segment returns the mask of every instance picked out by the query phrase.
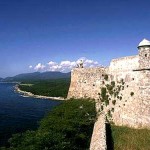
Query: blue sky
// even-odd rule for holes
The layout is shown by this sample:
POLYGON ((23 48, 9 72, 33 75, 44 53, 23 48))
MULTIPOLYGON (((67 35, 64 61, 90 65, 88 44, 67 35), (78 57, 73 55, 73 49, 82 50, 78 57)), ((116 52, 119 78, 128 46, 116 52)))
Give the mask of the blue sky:
POLYGON ((84 57, 87 66, 102 65, 108 65, 110 60, 114 58, 130 55, 135 55, 138 53, 137 48, 138 43, 144 38, 150 39, 149 29, 150 21, 150 0, 127 0, 123 1, 119 0, 55 0, 0 0, 0 77, 12 76, 21 73, 40 71, 57 70, 66 71, 70 69, 78 59, 84 57))

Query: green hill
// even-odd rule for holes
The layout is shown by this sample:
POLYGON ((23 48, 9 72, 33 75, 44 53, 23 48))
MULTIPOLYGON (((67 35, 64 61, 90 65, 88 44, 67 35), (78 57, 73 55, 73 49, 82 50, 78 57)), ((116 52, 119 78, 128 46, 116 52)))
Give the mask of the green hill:
POLYGON ((39 80, 43 80, 56 79, 69 78, 71 77, 71 73, 69 71, 69 73, 53 72, 45 72, 41 73, 39 72, 36 72, 32 73, 26 73, 17 75, 13 77, 8 77, 4 79, 2 79, 2 81, 7 82, 12 82, 17 81, 17 82, 35 80, 33 81, 39 80))

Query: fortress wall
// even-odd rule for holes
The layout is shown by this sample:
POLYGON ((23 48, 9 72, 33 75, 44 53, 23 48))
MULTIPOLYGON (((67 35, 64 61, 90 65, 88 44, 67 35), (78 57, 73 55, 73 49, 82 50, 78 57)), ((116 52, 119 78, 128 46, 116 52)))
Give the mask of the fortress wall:
POLYGON ((142 127, 146 127, 150 128, 150 91, 150 70, 142 70, 132 71, 138 69, 139 66, 138 61, 138 56, 133 56, 131 57, 127 57, 116 59, 112 61, 109 68, 76 68, 72 71, 71 78, 71 82, 68 94, 68 98, 92 98, 98 101, 97 105, 97 110, 100 110, 102 102, 100 100, 100 95, 97 94, 101 92, 101 88, 109 84, 113 81, 115 82, 115 87, 120 86, 122 87, 119 92, 118 96, 114 97, 114 95, 109 95, 109 105, 103 105, 105 114, 110 110, 111 110, 113 122, 117 125, 126 125, 132 127, 138 128, 142 127), (103 76, 107 74, 109 76, 108 81, 105 80, 103 76), (116 100, 116 104, 114 106, 112 102, 114 100, 116 100), (124 84, 122 85, 122 79, 124 84), (112 108, 115 110, 112 112, 112 108))
POLYGON ((142 121, 148 126, 150 126, 150 70, 143 70, 145 71, 140 71, 139 82, 139 87, 140 93, 139 91, 139 96, 141 100, 140 102, 141 110, 139 113, 139 118, 142 118, 142 121))
POLYGON ((126 75, 124 74, 125 78, 123 78, 125 83, 124 86, 124 90, 121 90, 119 95, 123 96, 121 100, 117 98, 116 103, 116 105, 114 107, 114 112, 112 116, 113 120, 114 121, 116 125, 126 125, 132 127, 137 127, 141 126, 141 122, 138 121, 138 115, 141 108, 140 107, 140 101, 141 101, 139 97, 139 87, 137 85, 137 81, 132 79, 133 78, 137 78, 138 74, 135 74, 132 72, 131 71, 129 76, 129 71, 126 75), (132 92, 133 94, 133 95, 131 94, 132 92))
MULTIPOLYGON (((123 71, 117 71, 119 70, 112 72, 113 76, 114 76, 113 80, 117 83, 119 82, 119 80, 123 79, 125 83, 124 84, 124 90, 121 90, 119 94, 122 98, 121 100, 117 99, 116 98, 116 103, 114 107, 114 111, 112 114, 112 118, 115 124, 118 125, 126 125, 131 127, 140 128, 147 127, 145 128, 150 128, 150 95, 150 71, 133 71, 129 70, 123 71), (133 93, 133 95, 130 94, 133 93)), ((112 100, 114 99, 112 96, 112 100)), ((113 106, 108 106, 111 107, 113 106)))
POLYGON ((113 59, 110 64, 109 69, 110 73, 111 72, 117 71, 115 72, 120 71, 125 71, 132 70, 138 68, 139 68, 139 62, 138 64, 139 58, 139 57, 137 54, 136 56, 132 56, 124 57, 116 59, 113 59))
POLYGON ((99 97, 98 93, 100 92, 100 87, 102 83, 102 74, 105 74, 105 68, 75 68, 71 73, 71 82, 68 94, 68 99, 71 98, 89 98, 98 99, 99 97))
POLYGON ((140 126, 141 123, 136 123, 140 121, 138 121, 138 116, 140 109, 140 104, 139 102, 141 101, 139 97, 139 85, 138 87, 139 79, 139 72, 135 72, 132 70, 139 68, 139 62, 138 64, 139 59, 138 54, 137 56, 133 56, 125 57, 117 59, 112 60, 109 67, 109 74, 112 76, 110 82, 113 81, 116 83, 116 86, 120 86, 121 81, 122 79, 124 83, 123 88, 124 89, 120 91, 118 97, 120 98, 114 97, 112 95, 111 99, 116 101, 115 107, 111 104, 108 106, 107 111, 111 109, 109 108, 114 108, 114 112, 112 112, 112 118, 116 125, 127 125, 132 127, 138 126, 136 127, 140 126), (131 97, 131 93, 133 93, 133 94, 131 97), (121 96, 121 101, 120 99, 121 96))
POLYGON ((110 77, 110 80, 104 84, 111 84, 112 81, 115 82, 115 86, 114 90, 116 90, 119 85, 121 88, 121 90, 117 92, 120 93, 116 96, 112 95, 109 95, 110 98, 109 105, 104 107, 106 108, 104 110, 106 115, 109 110, 110 110, 112 115, 112 119, 115 124, 118 125, 126 125, 132 127, 137 127, 141 126, 141 123, 139 119, 138 121, 139 115, 138 117, 139 112, 141 109, 140 103, 139 102, 141 101, 139 97, 139 91, 138 82, 139 72, 127 71, 117 71, 112 74, 109 73, 110 77), (115 105, 111 102, 115 100, 116 101, 115 105), (133 95, 131 94, 132 92, 133 94, 133 95), (114 109, 114 111, 111 110, 114 109), (123 80, 123 84, 122 82, 123 80))

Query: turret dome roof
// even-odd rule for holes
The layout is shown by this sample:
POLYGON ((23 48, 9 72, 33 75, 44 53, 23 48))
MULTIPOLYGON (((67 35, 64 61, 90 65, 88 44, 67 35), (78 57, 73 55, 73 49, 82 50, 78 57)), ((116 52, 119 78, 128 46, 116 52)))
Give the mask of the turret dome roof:
POLYGON ((146 39, 144 39, 139 43, 138 47, 145 46, 150 46, 150 41, 146 39))

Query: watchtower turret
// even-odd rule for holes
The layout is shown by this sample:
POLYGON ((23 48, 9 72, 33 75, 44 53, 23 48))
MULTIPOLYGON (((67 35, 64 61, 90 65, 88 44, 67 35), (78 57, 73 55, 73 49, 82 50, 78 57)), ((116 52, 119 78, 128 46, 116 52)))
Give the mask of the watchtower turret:
POLYGON ((150 67, 150 41, 146 40, 148 39, 144 39, 139 43, 138 47, 139 53, 139 69, 146 70, 148 69, 149 71, 150 67))

